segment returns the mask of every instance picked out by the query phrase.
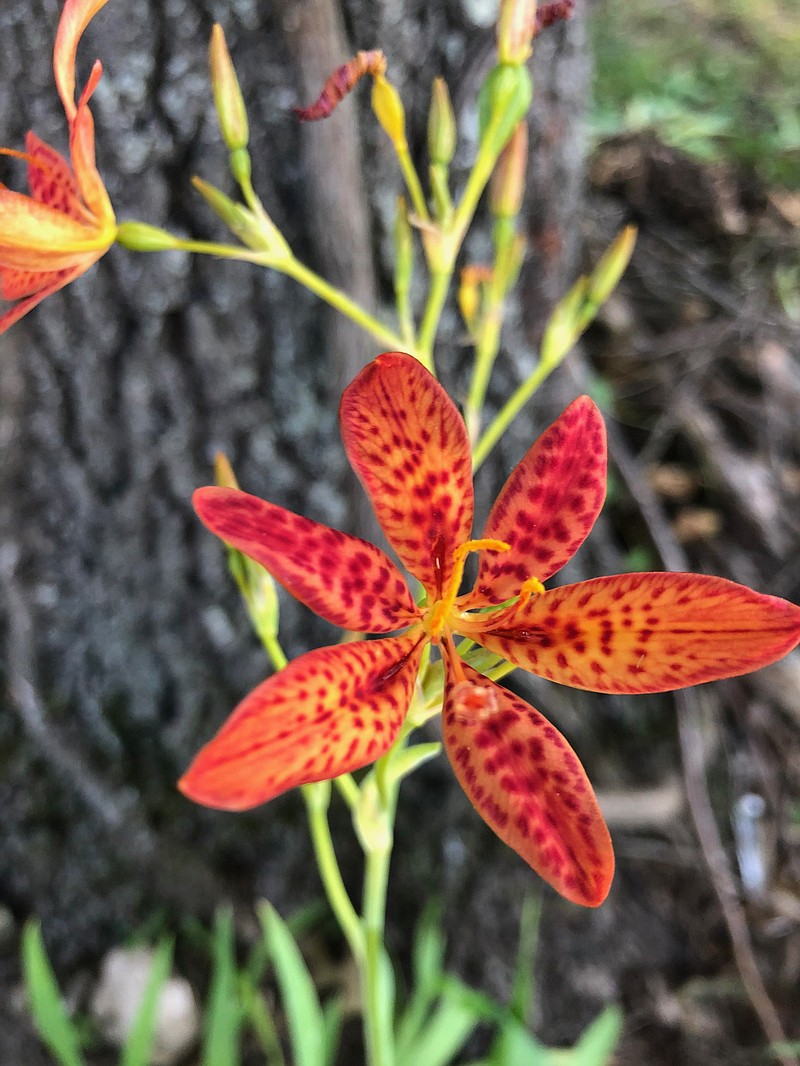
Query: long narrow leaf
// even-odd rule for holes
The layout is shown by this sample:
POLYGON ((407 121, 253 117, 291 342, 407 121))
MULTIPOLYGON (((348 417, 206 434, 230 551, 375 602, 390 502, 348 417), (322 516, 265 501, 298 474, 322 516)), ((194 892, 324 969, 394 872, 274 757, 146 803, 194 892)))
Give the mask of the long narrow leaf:
POLYGON ((509 1016, 507 1022, 502 1028, 491 1050, 490 1059, 491 1066, 519 1066, 523 1063, 527 1066, 556 1066, 551 1057, 551 1052, 534 1037, 513 1016, 509 1016))
POLYGON ((41 1038, 61 1066, 84 1066, 76 1031, 64 1007, 56 981, 45 950, 39 924, 32 920, 25 924, 22 936, 22 962, 25 986, 32 1015, 41 1038))
POLYGON ((119 1066, 149 1066, 161 990, 170 973, 172 962, 173 944, 170 939, 162 939, 156 951, 151 971, 138 1012, 125 1044, 119 1066))
POLYGON ((399 1019, 397 1029, 397 1054, 400 1062, 409 1061, 410 1048, 423 1025, 433 1002, 441 981, 445 947, 441 924, 441 904, 432 901, 424 910, 418 924, 415 936, 412 960, 412 971, 413 983, 408 1001, 399 1019))
POLYGON ((572 1062, 576 1066, 606 1066, 619 1041, 622 1029, 623 1017, 621 1009, 615 1005, 608 1005, 583 1033, 575 1046, 572 1062))
POLYGON ((471 1034, 480 1020, 466 1004, 455 999, 444 998, 438 1005, 407 1052, 403 1062, 425 1064, 425 1066, 448 1066, 471 1034))
POLYGON ((202 1066, 239 1066, 238 1037, 241 1020, 241 1011, 238 999, 232 911, 226 908, 216 914, 213 941, 213 961, 214 969, 206 1012, 202 1066))
POLYGON ((528 1024, 533 1003, 534 991, 534 963, 538 934, 540 911, 540 903, 538 898, 527 895, 523 902, 520 924, 519 944, 510 1005, 510 1010, 524 1027, 528 1024))
POLYGON ((324 1018, 313 982, 298 947, 287 926, 270 905, 266 903, 258 905, 258 913, 268 950, 273 963, 287 1019, 295 1066, 320 1066, 324 1061, 326 1036, 324 1018))
POLYGON ((268 1066, 286 1066, 285 1060, 273 1018, 263 994, 256 983, 252 982, 249 973, 243 973, 240 978, 239 987, 240 998, 245 1016, 264 1054, 268 1066))

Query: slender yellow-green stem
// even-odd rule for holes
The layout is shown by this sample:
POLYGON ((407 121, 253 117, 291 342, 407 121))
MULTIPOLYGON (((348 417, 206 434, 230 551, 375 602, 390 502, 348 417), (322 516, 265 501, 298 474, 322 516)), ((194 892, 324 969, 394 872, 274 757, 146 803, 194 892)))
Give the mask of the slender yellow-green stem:
POLYGON ((327 813, 330 794, 330 782, 321 783, 303 786, 301 790, 306 804, 309 825, 317 864, 329 903, 356 960, 363 960, 365 951, 365 934, 360 921, 344 884, 332 840, 327 813))
POLYGON ((433 372, 433 349, 440 319, 447 296, 453 270, 451 266, 441 271, 436 271, 431 274, 429 294, 420 327, 417 344, 419 358, 427 368, 433 372))
POLYGON ((429 361, 417 350, 410 346, 405 338, 376 319, 345 293, 293 257, 278 257, 262 250, 252 250, 245 247, 187 240, 178 242, 176 246, 186 251, 248 262, 271 268, 294 279, 359 326, 381 343, 391 349, 408 351, 430 369, 429 361))
POLYGON ((342 797, 351 811, 353 811, 358 803, 360 795, 360 791, 358 786, 351 774, 347 773, 336 777, 333 782, 342 797))
POLYGON ((287 664, 288 660, 277 638, 273 633, 259 632, 259 636, 273 666, 276 671, 282 670, 287 664))
POLYGON ((406 186, 416 215, 423 221, 429 221, 429 214, 420 180, 406 144, 404 148, 396 148, 396 152, 406 186))
MULTIPOLYGON (((279 270, 300 283, 359 326, 381 343, 393 349, 403 349, 405 343, 403 337, 384 325, 343 292, 294 258, 277 266, 279 270)), ((413 351, 409 353, 424 361, 417 352, 413 351)))
MULTIPOLYGON (((364 991, 364 1023, 368 1066, 394 1066, 394 1047, 386 1039, 387 1029, 392 1020, 386 1018, 385 1012, 391 1009, 384 996, 384 981, 382 977, 386 902, 389 871, 392 845, 390 840, 385 846, 367 851, 365 867, 363 913, 363 929, 365 944, 362 972, 364 991)), ((390 816, 393 822, 394 813, 392 809, 390 816)))
POLYGON ((495 248, 493 273, 488 286, 482 311, 476 345, 472 376, 464 413, 470 440, 474 444, 479 435, 481 415, 492 370, 499 351, 501 331, 505 312, 505 300, 511 279, 510 265, 516 234, 515 220, 507 217, 496 218, 493 235, 495 248))
POLYGON ((473 469, 477 470, 488 456, 518 413, 556 366, 540 362, 532 374, 517 388, 478 441, 473 452, 473 469))
POLYGON ((481 146, 459 202, 455 208, 447 226, 441 228, 438 243, 434 239, 430 242, 435 251, 435 257, 428 255, 431 266, 431 281, 428 299, 418 336, 418 358, 424 356, 428 363, 432 364, 432 354, 437 330, 458 255, 481 196, 496 164, 503 145, 496 149, 488 143, 493 138, 487 137, 481 146))

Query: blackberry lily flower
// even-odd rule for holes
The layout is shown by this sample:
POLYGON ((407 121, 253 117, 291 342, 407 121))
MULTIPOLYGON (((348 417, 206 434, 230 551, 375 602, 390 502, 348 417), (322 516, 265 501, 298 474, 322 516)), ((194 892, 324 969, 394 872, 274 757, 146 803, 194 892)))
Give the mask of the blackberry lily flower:
POLYGON ((75 101, 75 62, 78 43, 88 23, 107 0, 66 0, 59 24, 54 52, 54 70, 56 85, 65 110, 69 130, 70 162, 31 132, 27 133, 25 153, 0 148, 0 153, 27 160, 30 197, 0 186, 0 299, 17 302, 0 317, 0 335, 43 300, 84 273, 116 240, 116 224, 113 209, 95 164, 94 125, 88 102, 100 79, 103 67, 97 60, 76 105, 75 101))
POLYGON ((294 786, 334 777, 372 762, 390 748, 408 710, 424 646, 429 641, 440 648, 445 668, 443 739, 450 762, 470 801, 493 830, 563 896, 594 907, 606 897, 615 865, 610 838, 585 772, 566 740, 536 709, 470 667, 458 655, 452 637, 461 633, 514 664, 559 683, 600 692, 657 692, 743 673, 779 659, 800 641, 800 608, 723 579, 691 574, 645 573, 602 578, 545 591, 543 583, 565 564, 585 540, 602 506, 606 479, 606 442, 602 418, 589 397, 580 397, 546 430, 516 467, 493 505, 482 540, 471 540, 473 501, 470 450, 465 425, 453 402, 428 371, 409 355, 387 352, 365 368, 343 394, 340 415, 345 448, 391 546, 427 593, 423 606, 416 605, 398 569, 379 548, 234 489, 204 487, 195 494, 195 508, 206 525, 223 540, 266 567, 295 597, 335 625, 383 638, 313 650, 268 679, 242 701, 214 739, 202 749, 179 785, 187 796, 208 806, 236 810, 253 807, 294 786), (471 551, 482 553, 473 591, 459 595, 465 559, 471 551))

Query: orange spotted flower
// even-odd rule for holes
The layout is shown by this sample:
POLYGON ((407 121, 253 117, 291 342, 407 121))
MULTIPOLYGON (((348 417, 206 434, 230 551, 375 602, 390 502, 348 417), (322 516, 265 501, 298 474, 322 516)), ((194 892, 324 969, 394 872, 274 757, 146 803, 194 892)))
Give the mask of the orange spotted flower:
POLYGON ((602 418, 589 397, 579 397, 539 438, 509 477, 489 515, 483 540, 471 540, 473 501, 471 453, 464 422, 452 401, 427 370, 409 355, 387 352, 365 368, 343 394, 340 413, 345 449, 393 549, 427 594, 418 607, 398 569, 379 548, 235 489, 210 487, 197 490, 194 504, 203 522, 223 540, 266 567, 296 598, 337 626, 383 638, 328 647, 303 655, 248 694, 179 782, 186 796, 211 807, 236 810, 254 807, 294 786, 334 777, 372 762, 390 748, 408 711, 424 645, 437 644, 444 662, 443 740, 454 772, 474 806, 491 828, 565 898, 595 906, 607 895, 614 863, 610 838, 584 770, 566 740, 539 712, 462 661, 454 645, 453 634, 462 634, 514 664, 561 684, 607 693, 657 692, 748 672, 778 659, 800 642, 800 608, 722 579, 692 574, 642 573, 595 579, 546 591, 542 584, 569 560, 587 536, 604 502, 607 446, 602 418), (481 552, 475 587, 459 595, 466 555, 481 552))
POLYGON ((81 275, 107 251, 116 238, 115 216, 105 188, 95 166, 94 125, 88 104, 103 72, 97 60, 76 105, 75 98, 75 64, 77 45, 88 23, 107 0, 66 0, 59 24, 54 52, 54 69, 56 85, 65 110, 68 123, 71 163, 30 131, 26 139, 26 153, 0 148, 1 153, 27 160, 30 197, 0 186, 0 298, 15 304, 0 317, 0 335, 44 299, 81 275))

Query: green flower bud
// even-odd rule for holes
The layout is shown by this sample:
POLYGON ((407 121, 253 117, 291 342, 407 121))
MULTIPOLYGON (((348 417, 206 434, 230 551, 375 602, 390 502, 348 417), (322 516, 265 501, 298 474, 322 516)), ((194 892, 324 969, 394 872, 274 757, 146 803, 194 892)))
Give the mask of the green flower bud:
POLYGON ((223 139, 231 152, 246 148, 249 140, 248 120, 244 101, 222 28, 219 24, 215 24, 212 30, 209 50, 212 90, 223 139))
POLYGON ((447 167, 454 156, 457 140, 457 126, 447 85, 442 77, 434 78, 431 102, 428 119, 428 149, 431 163, 447 167))
POLYGON ((116 239, 117 243, 130 250, 142 252, 149 252, 180 249, 182 245, 181 240, 173 235, 157 227, 141 222, 130 221, 121 223, 117 228, 116 239))

